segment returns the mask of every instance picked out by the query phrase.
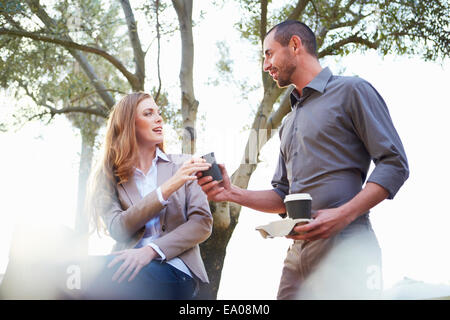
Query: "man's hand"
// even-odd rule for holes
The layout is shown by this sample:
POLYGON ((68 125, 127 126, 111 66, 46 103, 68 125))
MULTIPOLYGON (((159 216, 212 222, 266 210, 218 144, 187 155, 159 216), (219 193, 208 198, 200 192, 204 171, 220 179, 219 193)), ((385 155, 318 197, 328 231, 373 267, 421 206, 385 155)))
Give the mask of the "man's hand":
POLYGON ((307 233, 286 237, 296 240, 307 240, 311 241, 315 240, 328 238, 337 234, 338 233, 363 213, 368 211, 376 205, 388 197, 389 193, 384 187, 372 182, 367 182, 366 186, 351 200, 338 208, 319 210, 312 216, 316 218, 311 222, 307 224, 295 227, 294 226, 294 231, 300 233, 307 233))
POLYGON ((222 202, 223 201, 230 201, 231 197, 232 188, 230 180, 224 165, 219 163, 218 165, 222 173, 223 181, 221 182, 213 181, 211 176, 202 177, 202 172, 197 173, 198 180, 197 181, 200 186, 207 196, 210 201, 222 202))
POLYGON ((233 202, 253 209, 259 211, 273 213, 282 213, 286 211, 283 201, 279 195, 274 190, 259 190, 257 191, 242 189, 230 183, 230 179, 224 165, 222 164, 218 164, 219 168, 221 169, 223 180, 222 182, 213 181, 211 176, 202 177, 202 172, 197 173, 198 183, 206 194, 209 200, 218 202, 227 201, 233 202))
POLYGON ((335 208, 331 209, 318 210, 313 216, 315 218, 309 223, 302 225, 294 227, 295 232, 299 233, 299 235, 285 236, 288 238, 296 240, 304 240, 313 241, 319 239, 325 239, 331 237, 335 235, 345 228, 346 226, 352 222, 352 220, 348 214, 341 208, 335 208))
POLYGON ((112 281, 116 281, 120 277, 117 283, 121 283, 134 269, 133 273, 128 280, 129 282, 133 280, 142 268, 150 263, 154 258, 159 256, 153 248, 149 246, 145 246, 137 249, 130 249, 111 253, 117 255, 108 265, 108 269, 112 267, 120 261, 125 260, 113 276, 112 281))

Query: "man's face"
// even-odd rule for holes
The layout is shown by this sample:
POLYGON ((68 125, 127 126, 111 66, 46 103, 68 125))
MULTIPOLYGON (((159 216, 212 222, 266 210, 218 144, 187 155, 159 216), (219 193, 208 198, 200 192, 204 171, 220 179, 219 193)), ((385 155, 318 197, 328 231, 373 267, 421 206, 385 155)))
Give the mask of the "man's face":
POLYGON ((279 87, 286 87, 292 83, 292 75, 296 69, 295 58, 294 54, 291 53, 288 46, 284 47, 277 41, 274 38, 275 31, 273 31, 265 38, 263 47, 264 53, 264 58, 263 71, 268 72, 277 83, 279 87))

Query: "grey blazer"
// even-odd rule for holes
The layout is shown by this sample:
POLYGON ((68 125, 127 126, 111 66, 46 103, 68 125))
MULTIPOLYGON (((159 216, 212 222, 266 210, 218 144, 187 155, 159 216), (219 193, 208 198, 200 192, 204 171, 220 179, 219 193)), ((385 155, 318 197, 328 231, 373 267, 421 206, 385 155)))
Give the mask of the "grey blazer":
MULTIPOLYGON (((167 206, 163 206, 159 201, 155 190, 142 198, 139 193, 133 176, 126 183, 114 186, 114 194, 109 195, 110 201, 103 205, 100 213, 110 234, 116 241, 113 251, 122 250, 132 248, 143 238, 145 230, 145 224, 154 217, 159 216, 160 222, 160 237, 153 241, 166 256, 167 261, 177 256, 183 261, 193 274, 203 282, 209 282, 208 277, 200 253, 199 244, 207 239, 211 234, 213 221, 207 198, 196 181, 188 182, 169 197, 167 206)), ((168 155, 169 162, 159 158, 157 162, 157 185, 159 186, 171 177, 185 161, 192 157, 188 155, 168 155)))

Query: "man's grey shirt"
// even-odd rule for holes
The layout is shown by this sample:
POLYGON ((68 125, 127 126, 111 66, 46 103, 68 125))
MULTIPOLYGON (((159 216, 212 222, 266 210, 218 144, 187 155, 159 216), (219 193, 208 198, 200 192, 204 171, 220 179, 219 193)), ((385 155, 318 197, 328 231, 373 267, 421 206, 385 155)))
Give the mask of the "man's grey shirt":
POLYGON ((289 193, 310 193, 313 199, 311 209, 316 210, 337 207, 349 201, 360 191, 366 179, 371 160, 375 162, 375 167, 367 181, 382 185, 389 193, 388 199, 392 199, 409 175, 408 163, 402 143, 395 129, 386 105, 379 93, 366 81, 357 77, 334 76, 329 69, 325 68, 304 88, 301 98, 295 90, 290 94, 292 110, 285 118, 279 132, 281 140, 279 162, 271 184, 282 199, 289 193))

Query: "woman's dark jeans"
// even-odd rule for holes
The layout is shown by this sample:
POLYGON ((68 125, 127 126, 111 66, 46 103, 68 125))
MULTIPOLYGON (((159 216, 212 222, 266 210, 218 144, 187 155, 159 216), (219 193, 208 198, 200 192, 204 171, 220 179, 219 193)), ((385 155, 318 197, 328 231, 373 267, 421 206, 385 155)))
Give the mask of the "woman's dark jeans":
POLYGON ((143 267, 135 278, 131 282, 127 282, 132 273, 120 283, 116 281, 112 282, 112 277, 123 261, 119 262, 111 268, 106 267, 114 258, 112 254, 104 257, 90 257, 93 259, 101 259, 104 266, 99 274, 95 277, 84 291, 83 295, 85 299, 103 299, 110 300, 114 299, 127 300, 184 300, 193 299, 196 284, 194 279, 167 263, 156 260, 151 261, 147 266, 143 267))

